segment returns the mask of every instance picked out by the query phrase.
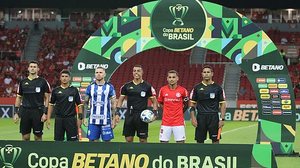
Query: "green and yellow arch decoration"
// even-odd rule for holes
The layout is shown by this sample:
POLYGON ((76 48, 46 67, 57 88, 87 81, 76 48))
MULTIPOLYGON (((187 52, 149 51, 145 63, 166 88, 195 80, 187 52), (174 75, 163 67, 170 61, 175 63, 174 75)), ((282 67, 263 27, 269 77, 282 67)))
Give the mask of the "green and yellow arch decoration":
MULTIPOLYGON (((80 87, 84 87, 91 81, 88 77, 93 76, 95 66, 102 66, 107 68, 108 78, 111 77, 116 69, 131 56, 149 49, 162 46, 170 50, 179 51, 183 51, 197 46, 211 50, 221 54, 230 59, 241 67, 243 71, 247 74, 256 94, 259 111, 259 127, 257 137, 257 144, 271 144, 273 151, 277 154, 289 154, 293 153, 293 146, 296 131, 294 95, 290 78, 286 67, 275 45, 263 30, 262 30, 248 18, 232 10, 217 4, 204 1, 190 0, 162 0, 142 4, 131 8, 111 18, 87 40, 74 63, 73 70, 73 74, 74 78, 73 85, 80 87)), ((253 149, 253 155, 259 154, 258 149, 253 149)))

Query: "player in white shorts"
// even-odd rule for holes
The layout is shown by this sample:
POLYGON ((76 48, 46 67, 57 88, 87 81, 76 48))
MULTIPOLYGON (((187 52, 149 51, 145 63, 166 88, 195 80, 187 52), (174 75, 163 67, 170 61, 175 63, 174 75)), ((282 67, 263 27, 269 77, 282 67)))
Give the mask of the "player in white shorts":
POLYGON ((184 111, 184 107, 187 107, 188 97, 188 93, 186 89, 181 86, 180 87, 177 83, 179 79, 178 73, 174 70, 170 70, 167 77, 168 85, 163 86, 160 90, 158 98, 158 101, 163 108, 162 121, 162 123, 160 131, 160 142, 164 143, 168 143, 171 137, 172 133, 173 133, 175 141, 178 143, 184 143, 186 138, 185 134, 184 111))

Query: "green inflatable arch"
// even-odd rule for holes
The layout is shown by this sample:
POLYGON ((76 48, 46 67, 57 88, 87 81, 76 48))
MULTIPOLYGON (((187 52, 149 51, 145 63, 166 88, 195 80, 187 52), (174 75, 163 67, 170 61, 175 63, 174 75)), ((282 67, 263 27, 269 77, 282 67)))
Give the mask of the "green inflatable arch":
POLYGON ((107 75, 109 79, 112 76, 114 71, 129 57, 146 50, 161 46, 173 51, 183 51, 197 46, 214 51, 223 55, 230 59, 241 67, 248 77, 256 94, 259 114, 259 125, 256 144, 271 144, 275 154, 289 154, 293 153, 293 146, 296 130, 294 93, 288 71, 275 45, 263 30, 262 30, 249 19, 242 15, 228 8, 210 2, 193 0, 162 0, 142 4, 131 8, 111 18, 87 40, 74 63, 73 68, 73 85, 80 87, 86 87, 91 81, 91 74, 94 74, 94 67, 99 66, 107 68, 107 75))

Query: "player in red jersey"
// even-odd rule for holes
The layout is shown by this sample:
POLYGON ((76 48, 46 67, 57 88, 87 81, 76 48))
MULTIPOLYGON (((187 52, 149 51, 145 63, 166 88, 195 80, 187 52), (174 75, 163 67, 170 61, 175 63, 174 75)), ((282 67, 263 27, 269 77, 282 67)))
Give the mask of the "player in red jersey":
POLYGON ((163 108, 162 123, 160 131, 160 142, 164 143, 168 143, 170 139, 172 133, 173 133, 175 141, 178 143, 184 143, 186 138, 185 133, 184 112, 187 106, 188 98, 188 94, 187 90, 183 87, 178 85, 177 83, 179 79, 178 73, 174 70, 170 70, 167 74, 167 79, 168 83, 169 84, 162 87, 159 92, 158 102, 163 108))

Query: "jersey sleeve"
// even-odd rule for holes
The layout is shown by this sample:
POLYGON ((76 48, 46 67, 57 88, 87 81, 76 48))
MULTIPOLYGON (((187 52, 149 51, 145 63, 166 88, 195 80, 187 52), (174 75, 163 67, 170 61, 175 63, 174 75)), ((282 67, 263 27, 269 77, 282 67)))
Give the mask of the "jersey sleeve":
POLYGON ((194 87, 190 94, 190 100, 194 102, 197 102, 197 94, 196 87, 194 87))
POLYGON ((109 96, 109 98, 116 97, 116 93, 113 85, 110 85, 109 96))
POLYGON ((55 88, 51 94, 50 102, 49 103, 53 105, 53 103, 54 105, 56 101, 56 97, 55 90, 56 90, 55 88))
POLYGON ((80 95, 78 89, 74 87, 75 91, 75 103, 78 105, 82 104, 82 100, 80 95))
POLYGON ((150 97, 156 96, 156 92, 154 88, 151 86, 150 87, 148 91, 147 92, 149 93, 147 93, 149 96, 150 97))
POLYGON ((225 101, 225 94, 224 90, 220 87, 219 91, 218 95, 219 93, 219 100, 220 102, 225 101))
POLYGON ((89 85, 86 89, 85 94, 89 97, 91 97, 91 85, 89 85))
POLYGON ((125 88, 127 88, 125 83, 120 89, 120 95, 127 95, 127 89, 125 88))
POLYGON ((161 88, 158 95, 157 101, 161 104, 163 103, 163 88, 161 88))
POLYGON ((44 85, 45 93, 51 93, 51 89, 50 85, 46 79, 44 79, 45 81, 44 85))
POLYGON ((184 102, 187 102, 189 99, 189 97, 187 89, 183 88, 183 92, 182 95, 184 102))
POLYGON ((23 96, 21 95, 23 95, 22 86, 22 81, 20 82, 19 83, 17 90, 17 95, 23 96))

